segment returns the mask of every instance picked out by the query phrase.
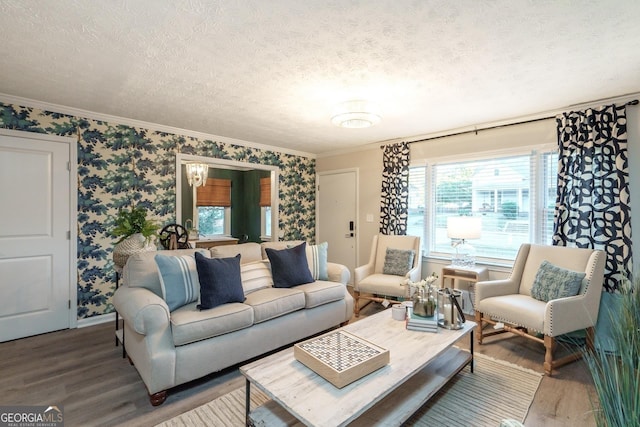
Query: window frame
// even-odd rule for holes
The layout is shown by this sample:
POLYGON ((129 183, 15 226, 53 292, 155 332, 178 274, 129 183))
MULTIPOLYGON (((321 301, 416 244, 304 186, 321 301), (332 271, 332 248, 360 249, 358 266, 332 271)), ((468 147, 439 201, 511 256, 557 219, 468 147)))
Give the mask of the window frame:
POLYGON ((270 241, 272 238, 271 233, 272 227, 267 227, 267 218, 272 219, 271 212, 271 206, 260 206, 261 224, 261 240, 266 241, 270 241))
MULTIPOLYGON (((541 240, 549 230, 545 231, 544 215, 549 213, 548 205, 545 201, 545 194, 549 189, 545 180, 545 163, 544 156, 550 154, 558 154, 557 145, 549 143, 504 150, 477 152, 459 156, 448 156, 426 159, 418 159, 411 162, 410 168, 424 168, 425 205, 422 232, 422 253, 425 258, 444 259, 450 258, 453 252, 434 251, 434 241, 430 237, 435 235, 436 221, 437 215, 433 201, 435 191, 433 179, 435 166, 448 164, 481 161, 503 157, 530 156, 530 185, 528 189, 529 195, 529 207, 530 217, 528 242, 546 244, 541 240)), ((513 263, 515 256, 511 258, 485 257, 478 253, 477 262, 488 265, 503 265, 513 263)), ((555 169, 551 169, 552 174, 555 169)))
POLYGON ((194 228, 200 231, 201 229, 199 225, 199 207, 213 207, 224 208, 224 217, 223 222, 224 232, 221 234, 217 234, 207 235, 199 234, 203 237, 218 237, 222 236, 231 237, 231 207, 213 206, 195 206, 194 202, 194 212, 197 212, 198 214, 194 216, 194 228))

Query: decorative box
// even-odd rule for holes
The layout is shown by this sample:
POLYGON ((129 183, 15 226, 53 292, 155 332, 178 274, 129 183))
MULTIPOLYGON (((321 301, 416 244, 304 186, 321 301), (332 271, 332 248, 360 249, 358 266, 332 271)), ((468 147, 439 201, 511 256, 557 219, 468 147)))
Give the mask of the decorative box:
POLYGON ((385 349, 346 331, 338 330, 301 342, 294 345, 294 357, 299 361, 335 386, 341 388, 363 377, 388 364, 390 359, 389 350, 385 349))

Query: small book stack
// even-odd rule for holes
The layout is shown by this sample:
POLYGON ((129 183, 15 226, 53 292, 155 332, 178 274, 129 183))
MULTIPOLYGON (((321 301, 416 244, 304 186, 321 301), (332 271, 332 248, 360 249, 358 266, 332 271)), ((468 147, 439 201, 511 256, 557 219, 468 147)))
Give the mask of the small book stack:
POLYGON ((428 317, 424 317, 414 314, 412 310, 410 310, 410 314, 408 314, 406 322, 406 326, 407 330, 421 331, 428 332, 438 332, 438 327, 437 316, 428 317))

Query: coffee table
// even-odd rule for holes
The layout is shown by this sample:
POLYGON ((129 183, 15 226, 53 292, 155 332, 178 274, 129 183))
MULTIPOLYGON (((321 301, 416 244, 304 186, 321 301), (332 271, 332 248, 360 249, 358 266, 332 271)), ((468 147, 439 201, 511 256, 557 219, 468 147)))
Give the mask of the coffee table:
POLYGON ((477 324, 468 320, 459 331, 439 328, 437 333, 406 330, 404 322, 392 319, 391 310, 386 310, 341 328, 390 351, 390 364, 342 388, 337 388, 294 358, 292 347, 245 365, 239 369, 246 379, 246 415, 247 425, 263 426, 295 425, 297 421, 305 425, 333 427, 347 425, 400 425, 405 421, 466 365, 470 364, 473 373, 473 331, 477 324), (265 404, 251 410, 249 397, 252 384, 272 399, 265 404), (466 335, 470 338, 470 351, 461 350, 452 345, 466 335))

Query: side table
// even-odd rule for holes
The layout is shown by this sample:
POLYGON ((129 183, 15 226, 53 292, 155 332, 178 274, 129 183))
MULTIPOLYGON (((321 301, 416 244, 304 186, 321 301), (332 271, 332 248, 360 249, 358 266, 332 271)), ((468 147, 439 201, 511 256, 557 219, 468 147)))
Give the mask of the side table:
MULTIPOLYGON (((115 344, 117 347, 121 341, 122 345, 122 353, 124 359, 126 356, 125 344, 124 327, 121 330, 119 327, 119 313, 115 309, 115 344)), ((119 288, 120 277, 122 272, 122 268, 115 266, 115 291, 119 288)))
POLYGON ((477 266, 471 267, 451 265, 442 268, 442 287, 449 287, 453 289, 458 289, 463 291, 462 309, 464 313, 470 315, 474 314, 474 302, 475 290, 474 286, 477 282, 489 280, 488 268, 477 266), (461 281, 468 282, 468 286, 466 289, 461 287, 459 283, 456 288, 456 280, 461 281), (466 300, 465 293, 468 293, 468 305, 466 300), (451 281, 451 285, 447 286, 448 281, 451 281))

